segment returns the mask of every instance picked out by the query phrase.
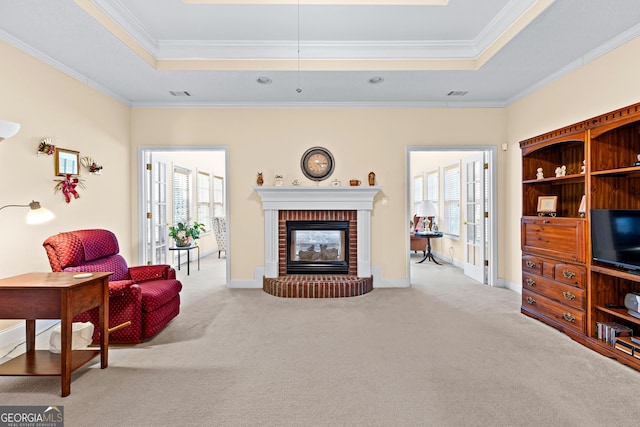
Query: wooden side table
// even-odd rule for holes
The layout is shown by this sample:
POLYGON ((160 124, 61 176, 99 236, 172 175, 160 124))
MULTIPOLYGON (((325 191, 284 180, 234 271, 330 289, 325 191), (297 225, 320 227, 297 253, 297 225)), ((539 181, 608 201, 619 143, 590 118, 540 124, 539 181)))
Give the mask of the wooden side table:
POLYGON ((78 273, 32 273, 0 279, 0 319, 26 319, 26 352, 0 365, 0 375, 5 376, 10 375, 61 376, 61 397, 69 396, 70 392, 71 373, 98 355, 101 359, 101 369, 108 367, 108 320, 109 306, 108 277, 113 273, 92 273, 90 277, 82 278, 74 278, 78 273), (100 349, 72 350, 72 326, 73 316, 99 306, 100 349), (55 354, 47 350, 35 350, 35 323, 36 319, 61 319, 61 354, 55 354))

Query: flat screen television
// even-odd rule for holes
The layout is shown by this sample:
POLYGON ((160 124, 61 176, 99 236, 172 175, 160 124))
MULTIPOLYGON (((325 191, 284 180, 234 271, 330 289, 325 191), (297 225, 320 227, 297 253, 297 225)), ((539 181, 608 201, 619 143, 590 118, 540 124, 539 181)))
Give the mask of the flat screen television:
POLYGON ((630 273, 640 274, 640 210, 608 209, 592 209, 591 214, 591 231, 592 255, 594 260, 628 269, 630 273))

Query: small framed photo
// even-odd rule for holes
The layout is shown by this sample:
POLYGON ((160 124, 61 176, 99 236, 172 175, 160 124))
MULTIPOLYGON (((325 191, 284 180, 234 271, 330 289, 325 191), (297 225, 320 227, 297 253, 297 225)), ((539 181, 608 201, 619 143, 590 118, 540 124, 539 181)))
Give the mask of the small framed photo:
POLYGON ((586 195, 583 195, 579 206, 578 211, 580 217, 584 217, 586 212, 586 195))
POLYGON ((63 176, 68 174, 75 175, 79 175, 79 152, 77 151, 69 150, 56 147, 54 159, 55 171, 55 176, 63 176))
POLYGON ((538 199, 537 211, 539 215, 551 214, 555 214, 557 211, 557 202, 558 196, 539 196, 538 199))

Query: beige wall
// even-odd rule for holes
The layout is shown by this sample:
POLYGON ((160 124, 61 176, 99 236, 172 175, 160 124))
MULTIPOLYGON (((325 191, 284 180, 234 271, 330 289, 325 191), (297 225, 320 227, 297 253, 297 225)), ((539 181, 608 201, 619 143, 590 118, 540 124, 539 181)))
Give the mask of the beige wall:
POLYGON ((129 166, 130 146, 130 108, 5 43, 0 41, 0 57, 2 61, 0 68, 0 118, 20 123, 22 127, 17 135, 0 143, 0 205, 29 203, 33 199, 40 201, 42 205, 55 213, 56 218, 49 223, 33 226, 25 225, 26 208, 8 208, 0 211, 0 277, 7 277, 33 271, 51 271, 42 243, 48 235, 75 229, 99 227, 113 230, 121 240, 121 251, 128 260, 131 254, 130 190, 131 174, 129 166), (79 190, 81 197, 66 204, 61 193, 54 194, 54 156, 40 156, 36 154, 39 141, 45 137, 52 137, 59 147, 80 151, 80 156, 91 156, 104 167, 102 175, 90 175, 84 170, 80 173, 87 188, 79 190))
MULTIPOLYGON (((330 180, 336 178, 345 183, 352 177, 366 182, 368 173, 374 170, 377 182, 384 189, 376 196, 372 218, 372 264, 381 268, 382 278, 391 281, 406 281, 408 260, 406 161, 406 146, 414 145, 498 145, 506 140, 505 109, 220 109, 170 109, 134 108, 132 112, 132 151, 138 145, 223 145, 229 147, 229 184, 231 280, 253 280, 255 268, 264 265, 263 216, 260 199, 253 189, 257 172, 263 172, 267 184, 272 186, 274 174, 283 174, 286 185, 298 178, 305 185, 315 185, 304 178, 300 170, 300 157, 307 148, 318 145, 328 148, 336 159, 336 169, 330 180), (388 199, 387 206, 381 204, 383 196, 388 199)), ((138 188, 132 183, 131 189, 135 196, 138 188)))

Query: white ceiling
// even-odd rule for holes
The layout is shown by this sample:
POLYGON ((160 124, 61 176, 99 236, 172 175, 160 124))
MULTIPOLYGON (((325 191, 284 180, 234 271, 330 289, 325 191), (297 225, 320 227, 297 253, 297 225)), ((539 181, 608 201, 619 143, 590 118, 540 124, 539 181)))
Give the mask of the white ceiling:
POLYGON ((131 106, 375 106, 477 107, 505 106, 532 91, 640 35, 640 0, 252 0, 181 0, 0 0, 0 38, 131 106), (172 96, 169 91, 187 91, 191 96, 172 96), (370 84, 371 77, 382 77, 382 83, 370 84), (259 77, 271 79, 269 84, 258 84, 259 77), (464 96, 447 95, 451 92, 467 92, 464 96))

